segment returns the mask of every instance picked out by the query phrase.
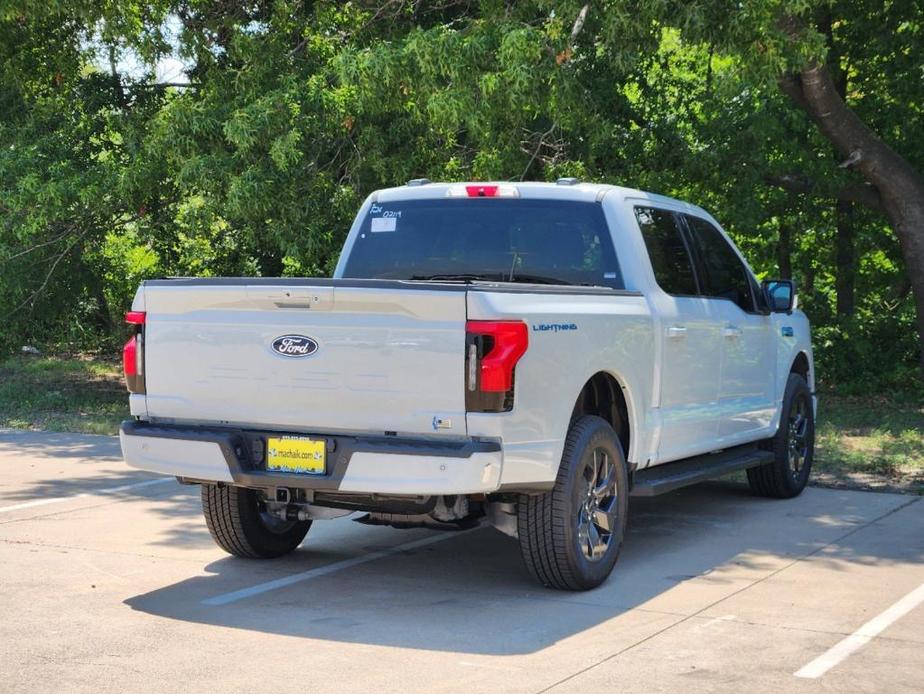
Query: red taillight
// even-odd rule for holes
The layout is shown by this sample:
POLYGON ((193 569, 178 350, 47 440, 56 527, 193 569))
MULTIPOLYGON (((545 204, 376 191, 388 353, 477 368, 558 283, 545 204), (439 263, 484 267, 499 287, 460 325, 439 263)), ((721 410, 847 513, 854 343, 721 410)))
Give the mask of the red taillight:
POLYGON ((123 368, 128 390, 132 393, 144 393, 145 389, 143 365, 144 356, 143 351, 144 327, 147 313, 139 311, 130 311, 125 314, 125 322, 134 327, 135 334, 123 346, 123 368))
POLYGON ((451 185, 446 190, 446 196, 452 198, 519 198, 519 190, 515 185, 509 184, 465 184, 463 185, 451 185))
POLYGON ((498 190, 498 185, 469 185, 465 187, 468 197, 493 197, 497 196, 498 190))
POLYGON ((132 336, 125 344, 123 348, 123 369, 126 377, 133 377, 138 375, 138 353, 137 336, 132 336))
POLYGON ((514 367, 526 351, 528 346, 528 332, 526 324, 520 321, 467 321, 466 330, 468 334, 482 336, 489 339, 485 340, 486 348, 480 356, 479 390, 483 392, 505 393, 512 388, 514 367))

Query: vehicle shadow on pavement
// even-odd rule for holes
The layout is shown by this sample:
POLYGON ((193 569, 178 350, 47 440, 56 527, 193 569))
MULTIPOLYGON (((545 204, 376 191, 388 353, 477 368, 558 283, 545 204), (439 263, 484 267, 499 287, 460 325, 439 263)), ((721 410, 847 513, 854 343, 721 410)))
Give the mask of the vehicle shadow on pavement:
MULTIPOLYGON (((717 482, 681 490, 657 499, 632 499, 629 534, 622 555, 611 578, 595 591, 572 593, 548 590, 534 584, 523 566, 515 540, 487 527, 222 605, 203 605, 204 600, 426 536, 428 531, 408 531, 407 539, 396 539, 392 529, 363 527, 368 543, 357 548, 357 526, 339 521, 338 531, 313 550, 311 532, 299 552, 277 561, 258 563, 228 557, 205 566, 207 573, 125 600, 132 609, 165 618, 311 639, 478 654, 510 655, 536 652, 609 621, 607 634, 640 627, 655 631, 701 610, 907 503, 905 496, 810 489, 800 498, 784 501, 755 498, 740 484, 717 482), (338 537, 350 537, 352 550, 338 549, 338 537)), ((817 554, 813 559, 839 569, 850 563, 924 562, 922 545, 896 543, 860 553, 817 554)))
POLYGON ((119 442, 117 437, 79 434, 3 430, 0 434, 0 470, 7 484, 0 482, 4 502, 0 505, 92 493, 146 481, 158 477, 147 472, 128 468, 122 459, 119 442), (25 481, 13 479, 15 473, 26 473, 30 467, 44 473, 42 478, 25 481))
POLYGON ((121 447, 118 437, 114 436, 60 432, 17 430, 5 430, 0 430, 0 451, 7 449, 12 453, 43 457, 68 458, 85 458, 89 461, 104 458, 122 461, 121 447))

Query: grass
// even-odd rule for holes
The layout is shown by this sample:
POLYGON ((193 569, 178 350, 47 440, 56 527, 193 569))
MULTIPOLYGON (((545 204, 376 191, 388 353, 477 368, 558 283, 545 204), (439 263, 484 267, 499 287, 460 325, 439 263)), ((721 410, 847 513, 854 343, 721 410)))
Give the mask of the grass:
POLYGON ((128 417, 128 395, 123 382, 120 364, 86 357, 54 357, 12 356, 0 362, 0 427, 103 434, 116 434, 120 422, 128 417))
POLYGON ((901 399, 882 396, 858 397, 842 397, 831 394, 821 394, 816 432, 816 455, 813 476, 816 483, 824 485, 885 490, 924 494, 924 398, 901 399))
MULTIPOLYGON (((820 401, 816 440, 816 456, 813 476, 815 484, 924 494, 924 398, 911 399, 891 398, 881 396, 861 398, 822 393, 820 401)), ((14 356, 0 362, 0 427, 5 427, 103 434, 116 434, 121 421, 128 417, 128 397, 122 380, 120 364, 86 357, 48 357, 14 356)))

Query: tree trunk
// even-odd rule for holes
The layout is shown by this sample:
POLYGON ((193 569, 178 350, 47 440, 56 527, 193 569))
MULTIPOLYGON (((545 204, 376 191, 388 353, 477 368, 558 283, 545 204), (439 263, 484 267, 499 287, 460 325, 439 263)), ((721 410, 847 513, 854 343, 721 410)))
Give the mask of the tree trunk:
MULTIPOLYGON (((854 208, 851 202, 844 200, 838 200, 835 205, 835 273, 836 315, 840 318, 852 315, 854 311, 855 283, 855 221, 853 216, 854 208)), ((825 11, 820 24, 827 38, 828 44, 827 64, 831 74, 833 84, 840 99, 846 102, 847 94, 847 72, 842 65, 842 57, 838 45, 834 39, 832 18, 830 12, 825 11)))
POLYGON ((116 329, 105 293, 102 282, 96 282, 92 290, 95 299, 97 304, 96 310, 93 315, 93 320, 101 333, 108 337, 112 336, 116 333, 116 329))
POLYGON ((779 234, 777 248, 777 256, 779 279, 792 279, 791 251, 792 249, 791 245, 792 231, 788 222, 784 221, 779 224, 779 234))
POLYGON ((921 372, 924 378, 924 178, 907 161, 884 142, 851 110, 840 96, 829 72, 824 65, 812 64, 795 77, 786 77, 780 80, 781 87, 814 121, 822 134, 846 160, 844 165, 852 166, 879 191, 884 210, 898 239, 915 300, 917 328, 919 341, 921 372))
POLYGON ((855 246, 855 224, 853 204, 845 201, 838 201, 836 205, 836 223, 835 246, 836 271, 835 278, 836 300, 836 312, 839 317, 843 317, 853 315, 855 307, 855 283, 856 269, 855 246))
POLYGON ((815 268, 811 259, 809 257, 805 270, 803 286, 796 288, 807 297, 814 297, 815 289, 815 268))

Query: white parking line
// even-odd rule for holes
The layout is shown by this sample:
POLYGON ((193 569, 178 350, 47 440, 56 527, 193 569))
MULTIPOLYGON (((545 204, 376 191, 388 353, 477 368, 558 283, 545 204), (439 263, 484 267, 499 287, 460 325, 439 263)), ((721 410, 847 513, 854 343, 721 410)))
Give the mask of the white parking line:
POLYGON ((837 665, 878 635, 893 623, 924 602, 924 583, 872 619, 824 653, 794 673, 796 677, 805 678, 818 678, 837 665))
POLYGON ((106 495, 175 481, 175 477, 159 478, 136 483, 98 490, 91 492, 86 492, 68 496, 46 498, 3 507, 0 507, 0 513, 10 512, 30 508, 68 501, 72 500, 100 495, 106 495))
POLYGON ((380 550, 288 576, 259 584, 251 587, 215 596, 202 601, 202 605, 217 606, 224 605, 277 589, 287 587, 297 583, 333 573, 341 570, 403 552, 457 537, 478 529, 478 527, 462 531, 444 532, 406 543, 384 550, 380 550))
POLYGON ((735 615, 725 615, 723 616, 717 617, 709 620, 694 627, 695 630, 698 631, 708 628, 716 624, 732 621, 736 619, 735 615))

